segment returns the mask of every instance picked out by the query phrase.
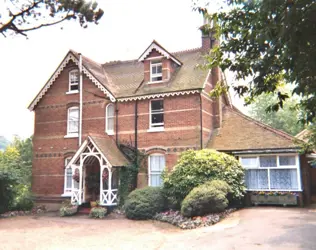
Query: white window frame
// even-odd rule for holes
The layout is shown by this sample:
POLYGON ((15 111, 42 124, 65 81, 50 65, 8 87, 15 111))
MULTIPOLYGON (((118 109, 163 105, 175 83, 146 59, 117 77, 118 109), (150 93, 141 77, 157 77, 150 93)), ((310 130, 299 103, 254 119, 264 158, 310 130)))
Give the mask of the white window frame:
POLYGON ((69 73, 69 85, 68 92, 65 93, 67 94, 72 94, 79 93, 79 80, 80 76, 79 75, 79 70, 77 69, 73 69, 75 70, 71 70, 69 73), (75 74, 73 73, 78 74, 78 81, 76 82, 72 82, 72 74, 75 74), (76 86, 77 84, 78 88, 77 90, 71 90, 71 86, 76 86))
POLYGON ((162 61, 160 60, 158 61, 150 61, 150 82, 148 83, 159 83, 163 82, 163 74, 162 61), (152 70, 153 67, 159 67, 157 66, 161 66, 161 69, 162 67, 161 73, 153 73, 152 70), (154 80, 152 79, 156 77, 161 77, 161 80, 154 80))
MULTIPOLYGON (((157 127, 158 126, 153 127, 152 118, 152 108, 151 110, 152 102, 155 101, 163 101, 163 108, 164 106, 164 99, 160 98, 162 99, 154 99, 149 101, 149 129, 146 131, 151 132, 157 132, 164 131, 164 122, 160 123, 153 123, 156 125, 161 125, 157 127)), ((165 119, 164 108, 163 109, 163 110, 159 112, 154 113, 156 114, 163 114, 163 119, 165 119)))
POLYGON ((67 157, 64 162, 65 166, 64 177, 64 193, 61 195, 64 197, 71 197, 72 189, 72 183, 70 188, 71 189, 67 188, 67 170, 72 168, 68 167, 67 169, 66 167, 72 158, 73 157, 67 157))
POLYGON ((148 186, 151 186, 151 170, 150 161, 150 157, 155 156, 164 156, 165 161, 165 165, 163 169, 163 171, 166 167, 166 158, 165 154, 153 153, 154 154, 150 154, 148 157, 148 186))
POLYGON ((258 170, 267 170, 268 174, 268 189, 247 189, 247 191, 261 191, 284 192, 288 191, 297 192, 301 192, 302 190, 301 182, 300 163, 299 155, 297 154, 259 154, 255 155, 239 155, 239 160, 241 165, 247 170, 253 169, 258 170), (297 171, 297 180, 298 188, 297 190, 275 189, 271 189, 270 180, 270 170, 274 170, 277 169, 296 169, 297 171), (260 162, 259 158, 261 157, 259 156, 275 156, 276 158, 276 163, 277 163, 276 167, 261 167, 259 166, 260 162), (294 156, 295 158, 295 165, 287 166, 280 166, 279 159, 280 156, 294 156), (251 167, 243 166, 242 163, 242 158, 256 158, 256 165, 250 166, 251 167))
POLYGON ((115 118, 115 108, 114 104, 111 103, 107 105, 105 111, 106 109, 105 114, 106 112, 105 119, 105 132, 109 135, 114 135, 115 118), (113 118, 113 127, 112 129, 108 129, 108 119, 111 119, 109 118, 113 118), (108 108, 110 107, 113 107, 113 116, 109 116, 108 108))
POLYGON ((63 138, 74 138, 79 136, 79 125, 80 121, 79 112, 79 107, 75 106, 73 107, 68 108, 67 113, 67 135, 63 138), (69 120, 70 112, 73 110, 77 110, 78 112, 78 131, 76 132, 68 130, 70 129, 69 123, 69 120))

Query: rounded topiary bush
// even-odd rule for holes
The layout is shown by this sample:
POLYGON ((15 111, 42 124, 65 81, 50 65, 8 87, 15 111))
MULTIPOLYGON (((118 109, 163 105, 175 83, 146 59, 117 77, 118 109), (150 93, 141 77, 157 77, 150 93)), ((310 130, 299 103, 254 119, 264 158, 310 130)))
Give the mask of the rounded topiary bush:
POLYGON ((230 189, 227 183, 223 181, 217 181, 206 182, 206 183, 194 188, 185 198, 182 203, 181 208, 181 214, 186 217, 201 216, 206 215, 204 214, 223 212, 228 205, 228 199, 226 198, 228 193, 230 189))
POLYGON ((226 182, 231 189, 231 197, 234 199, 240 199, 245 192, 244 179, 244 170, 240 163, 232 156, 214 150, 204 149, 197 151, 190 150, 182 153, 181 156, 173 170, 169 173, 164 173, 163 177, 164 185, 164 189, 168 197, 172 197, 180 204, 182 201, 189 193, 192 189, 210 180, 222 180, 226 182))
POLYGON ((164 210, 165 204, 165 200, 162 188, 156 187, 146 187, 142 189, 137 189, 130 193, 127 198, 124 205, 127 218, 132 219, 151 219, 155 214, 160 212, 164 210))

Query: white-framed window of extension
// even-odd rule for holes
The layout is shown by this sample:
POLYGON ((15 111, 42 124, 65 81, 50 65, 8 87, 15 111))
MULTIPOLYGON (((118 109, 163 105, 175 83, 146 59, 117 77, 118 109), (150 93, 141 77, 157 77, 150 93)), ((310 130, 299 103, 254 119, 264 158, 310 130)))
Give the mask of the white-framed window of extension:
POLYGON ((155 100, 151 100, 149 104, 149 130, 147 131, 151 132, 158 131, 163 131, 164 129, 164 106, 163 99, 157 99, 155 100))
POLYGON ((162 186, 162 179, 161 177, 163 169, 164 171, 165 165, 165 155, 159 154, 151 154, 148 158, 148 181, 149 181, 148 185, 150 186, 157 187, 162 186))
POLYGON ((64 181, 64 194, 63 192, 62 196, 71 196, 72 186, 72 169, 70 167, 66 168, 66 167, 70 161, 72 157, 68 157, 66 158, 65 159, 65 164, 64 181))
POLYGON ((78 93, 79 91, 79 70, 75 69, 69 72, 69 89, 67 93, 67 94, 78 93))
POLYGON ((79 133, 79 107, 71 107, 68 109, 67 126, 67 135, 64 137, 78 137, 79 133))
POLYGON ((108 104, 106 107, 106 113, 105 117, 106 117, 105 125, 106 129, 105 129, 107 134, 110 135, 114 135, 114 124, 115 112, 114 105, 112 104, 108 104))
POLYGON ((248 191, 301 191, 300 166, 299 159, 298 155, 288 155, 269 155, 247 156, 240 156, 240 161, 242 165, 246 170, 245 178, 246 186, 248 191))
POLYGON ((162 82, 162 64, 161 60, 157 60, 159 61, 150 61, 150 83, 153 83, 162 82))

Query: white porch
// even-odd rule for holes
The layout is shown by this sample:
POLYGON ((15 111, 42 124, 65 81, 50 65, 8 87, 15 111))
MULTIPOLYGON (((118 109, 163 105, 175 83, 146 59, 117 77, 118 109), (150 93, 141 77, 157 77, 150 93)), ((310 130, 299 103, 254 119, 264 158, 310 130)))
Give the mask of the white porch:
MULTIPOLYGON (((109 150, 101 150, 105 147, 109 147, 113 149, 113 153, 117 155, 118 151, 116 144, 114 150, 112 143, 108 143, 109 138, 93 138, 89 136, 83 143, 66 167, 67 168, 71 168, 73 177, 72 181, 71 200, 72 204, 76 204, 80 205, 90 201, 99 201, 100 205, 107 206, 114 206, 118 204, 118 171, 117 166, 113 166, 106 156, 104 155, 104 151, 109 153, 109 150), (89 189, 89 175, 95 177, 95 188, 91 191, 91 186, 89 189), (96 200, 92 200, 94 196, 98 196, 96 200)), ((127 160, 122 158, 124 160, 119 164, 122 166, 126 166, 127 160)), ((117 159, 115 162, 117 164, 117 159)), ((90 184, 91 185, 91 179, 90 184)))

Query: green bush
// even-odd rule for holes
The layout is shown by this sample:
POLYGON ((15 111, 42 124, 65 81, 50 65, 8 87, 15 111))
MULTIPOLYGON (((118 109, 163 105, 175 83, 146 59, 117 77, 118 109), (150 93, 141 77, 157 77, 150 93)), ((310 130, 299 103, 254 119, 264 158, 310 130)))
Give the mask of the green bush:
POLYGON ((107 209, 104 207, 95 207, 91 209, 89 216, 91 218, 99 218, 101 219, 105 217, 107 213, 107 209))
POLYGON ((14 210, 23 211, 28 211, 32 209, 34 205, 33 198, 32 200, 32 195, 30 191, 30 185, 29 185, 20 184, 15 187, 17 191, 16 192, 16 196, 14 200, 13 207, 12 209, 14 210))
POLYGON ((223 180, 230 186, 232 199, 238 199, 242 198, 245 192, 244 179, 244 170, 240 163, 232 156, 209 149, 205 149, 197 151, 190 150, 182 153, 181 156, 173 170, 169 173, 164 173, 163 177, 164 187, 167 197, 172 198, 177 201, 178 204, 181 204, 182 200, 187 196, 192 189, 210 180, 223 180))
POLYGON ((2 167, 0 163, 0 214, 4 213, 13 208, 14 204, 14 199, 16 196, 17 191, 14 187, 18 184, 19 178, 15 170, 6 167, 2 167))
POLYGON ((193 189, 185 198, 182 203, 181 208, 181 214, 186 217, 201 216, 206 215, 204 214, 223 212, 228 205, 227 194, 230 189, 227 183, 223 181, 212 181, 201 185, 193 189))
POLYGON ((128 219, 150 219, 157 213, 162 212, 165 207, 165 199, 164 194, 162 189, 158 187, 146 187, 142 189, 137 189, 130 193, 127 198, 125 202, 125 213, 128 219))

